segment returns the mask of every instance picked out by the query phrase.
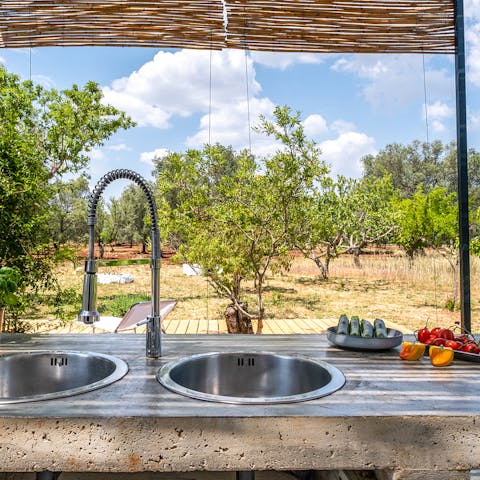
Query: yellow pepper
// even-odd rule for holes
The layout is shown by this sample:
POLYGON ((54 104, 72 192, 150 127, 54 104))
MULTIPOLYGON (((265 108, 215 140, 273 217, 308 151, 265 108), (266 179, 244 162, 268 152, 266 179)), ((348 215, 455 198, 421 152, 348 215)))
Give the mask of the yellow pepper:
POLYGON ((438 367, 442 367, 447 366, 451 364, 454 358, 454 353, 453 349, 442 347, 444 346, 430 346, 429 353, 432 365, 438 367))
POLYGON ((402 343, 402 349, 400 353, 400 357, 405 360, 409 360, 413 361, 418 360, 422 357, 425 351, 425 344, 419 343, 414 343, 406 341, 402 343))

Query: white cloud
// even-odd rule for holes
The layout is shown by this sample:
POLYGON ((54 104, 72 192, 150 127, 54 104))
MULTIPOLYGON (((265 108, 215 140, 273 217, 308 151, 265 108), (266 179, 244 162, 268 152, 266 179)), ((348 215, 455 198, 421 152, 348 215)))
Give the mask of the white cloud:
POLYGON ((454 115, 454 109, 445 103, 437 101, 435 103, 427 105, 428 116, 435 118, 448 118, 454 115))
POLYGON ((45 75, 39 74, 35 74, 37 75, 32 75, 32 81, 37 84, 38 84, 45 88, 50 89, 55 88, 56 84, 54 80, 53 80, 49 77, 45 75))
POLYGON ((466 62, 468 67, 468 80, 472 82, 475 86, 480 86, 480 21, 478 23, 471 25, 467 28, 466 35, 467 51, 468 53, 466 62))
POLYGON ((454 115, 455 111, 454 109, 445 103, 440 101, 437 101, 433 103, 428 105, 425 111, 425 105, 422 106, 422 116, 424 120, 428 119, 429 124, 434 132, 441 133, 448 131, 446 125, 445 127, 444 121, 450 118, 454 115))
POLYGON ((374 138, 359 132, 351 131, 342 133, 335 139, 323 141, 319 145, 322 152, 322 157, 331 168, 333 174, 337 175, 341 174, 350 177, 359 177, 362 173, 362 165, 360 160, 364 155, 377 153, 374 138))
POLYGON ((139 126, 154 126, 158 128, 167 128, 171 125, 169 123, 170 115, 161 108, 149 103, 148 98, 142 99, 136 97, 134 92, 125 90, 112 90, 107 87, 103 89, 105 103, 110 104, 125 112, 133 118, 139 126))
POLYGON ((132 151, 132 148, 127 145, 123 143, 119 143, 121 144, 115 144, 107 146, 108 149, 114 151, 132 151))
POLYGON ((168 155, 169 151, 168 149, 164 148, 157 148, 157 149, 147 152, 142 152, 140 155, 140 161, 149 165, 153 166, 154 164, 153 160, 156 159, 160 159, 168 155))
POLYGON ((93 162, 95 162, 102 161, 106 159, 105 152, 104 154, 103 150, 94 148, 95 149, 90 150, 87 155, 88 155, 93 162))
POLYGON ((0 64, 5 65, 6 65, 6 60, 2 57, 0 55, 0 64))
MULTIPOLYGON (((366 81, 363 91, 364 98, 375 108, 384 110, 388 109, 393 111, 400 106, 410 103, 424 96, 424 82, 422 60, 421 55, 393 55, 356 55, 344 57, 336 61, 332 66, 334 70, 355 75, 366 81)), ((445 69, 437 69, 429 68, 428 62, 429 58, 425 56, 426 66, 425 79, 429 98, 453 98, 454 92, 454 81, 445 69)))
MULTIPOLYGON (((127 112, 141 126, 153 126, 159 128, 169 128, 172 116, 187 117, 199 112, 208 112, 210 108, 215 109, 225 105, 234 105, 246 98, 245 60, 244 52, 237 50, 213 51, 181 50, 173 53, 161 51, 156 54, 154 58, 129 76, 114 81, 111 85, 104 88, 105 101, 127 112), (211 86, 210 83, 210 67, 211 69, 211 86)), ((249 80, 248 86, 249 94, 254 98, 260 91, 260 85, 256 80, 251 58, 247 56, 247 65, 249 80)))
POLYGON ((283 70, 287 69, 287 68, 296 64, 318 64, 323 62, 325 58, 325 55, 311 53, 269 52, 252 51, 250 54, 254 63, 263 65, 271 68, 283 70))
POLYGON ((355 125, 352 123, 344 120, 338 119, 340 120, 336 120, 331 124, 330 129, 339 134, 351 132, 349 131, 355 131, 356 129, 355 125))
POLYGON ((480 19, 480 0, 465 0, 464 5, 464 9, 465 17, 468 19, 480 19))
POLYGON ((432 128, 433 131, 437 133, 442 133, 446 131, 447 129, 443 122, 442 122, 438 120, 433 120, 430 124, 432 128))
POLYGON ((317 114, 313 114, 309 116, 302 122, 303 124, 305 134, 309 137, 319 136, 327 132, 328 130, 327 124, 325 119, 321 115, 317 114))
POLYGON ((332 70, 354 73, 360 77, 374 79, 388 73, 388 66, 382 58, 378 55, 366 57, 356 55, 351 57, 341 58, 332 65, 332 70))
POLYGON ((469 113, 468 118, 468 128, 474 130, 480 127, 480 113, 469 113))
POLYGON ((265 154, 265 143, 271 144, 271 140, 266 141, 263 135, 260 135, 251 129, 258 123, 259 114, 267 118, 271 118, 275 105, 267 98, 252 98, 248 104, 246 100, 233 104, 229 104, 218 106, 211 112, 210 119, 208 114, 201 117, 200 124, 200 129, 196 134, 187 138, 186 144, 190 147, 200 147, 210 142, 212 144, 219 143, 225 145, 230 145, 237 150, 249 147, 249 142, 251 139, 252 147, 252 153, 255 155, 265 154), (249 123, 249 113, 250 115, 250 126, 249 123))

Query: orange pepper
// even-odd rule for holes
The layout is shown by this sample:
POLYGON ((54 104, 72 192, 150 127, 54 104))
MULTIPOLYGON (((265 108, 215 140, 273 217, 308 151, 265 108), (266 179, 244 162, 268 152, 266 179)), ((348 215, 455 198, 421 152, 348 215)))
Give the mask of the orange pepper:
POLYGON ((447 366, 451 364, 454 358, 454 351, 450 348, 446 348, 442 346, 430 346, 429 352, 429 356, 431 360, 432 365, 438 367, 442 367, 447 366))
POLYGON ((425 344, 419 343, 414 343, 406 341, 402 343, 402 349, 400 352, 400 357, 405 360, 409 360, 413 361, 418 360, 423 356, 426 347, 425 344))

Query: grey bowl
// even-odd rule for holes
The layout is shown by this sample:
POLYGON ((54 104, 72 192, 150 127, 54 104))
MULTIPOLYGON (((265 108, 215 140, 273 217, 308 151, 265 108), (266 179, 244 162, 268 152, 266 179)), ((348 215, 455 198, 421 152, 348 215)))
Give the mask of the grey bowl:
POLYGON ((336 333, 336 327, 329 327, 327 330, 327 340, 334 345, 342 348, 358 350, 383 351, 393 348, 401 344, 403 339, 403 335, 400 331, 392 329, 387 329, 387 338, 367 338, 359 336, 354 336, 336 333))

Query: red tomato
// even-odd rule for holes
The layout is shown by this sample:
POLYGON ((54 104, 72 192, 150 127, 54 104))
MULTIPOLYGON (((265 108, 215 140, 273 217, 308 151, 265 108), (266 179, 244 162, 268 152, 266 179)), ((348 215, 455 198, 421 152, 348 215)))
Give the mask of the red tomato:
POLYGON ((461 342, 454 340, 446 340, 445 342, 445 346, 454 350, 457 350, 463 345, 462 342, 461 342))
POLYGON ((444 346, 447 340, 445 338, 437 337, 432 339, 431 340, 431 345, 440 346, 444 346))
POLYGON ((417 331, 417 338, 419 342, 424 343, 429 339, 430 335, 430 331, 425 327, 417 331))
POLYGON ((461 334, 457 336, 456 335, 455 340, 465 343, 469 342, 473 339, 467 334, 461 334))
POLYGON ((480 349, 476 343, 472 341, 472 342, 466 344, 461 347, 460 348, 459 350, 469 353, 473 353, 476 354, 480 353, 480 349))
POLYGON ((454 340, 455 337, 453 332, 450 329, 444 328, 438 332, 438 337, 443 338, 447 340, 454 340))
POLYGON ((430 331, 430 335, 436 338, 439 336, 439 332, 442 330, 442 327, 435 327, 430 331))

